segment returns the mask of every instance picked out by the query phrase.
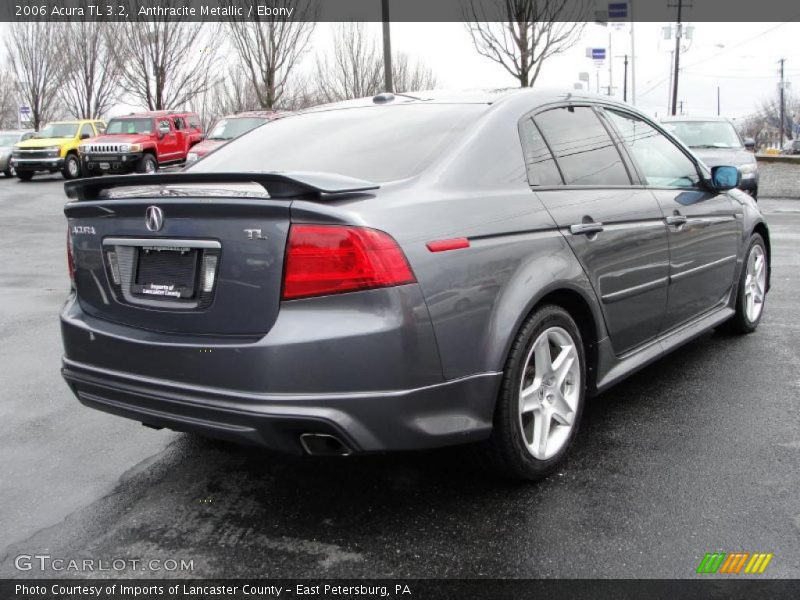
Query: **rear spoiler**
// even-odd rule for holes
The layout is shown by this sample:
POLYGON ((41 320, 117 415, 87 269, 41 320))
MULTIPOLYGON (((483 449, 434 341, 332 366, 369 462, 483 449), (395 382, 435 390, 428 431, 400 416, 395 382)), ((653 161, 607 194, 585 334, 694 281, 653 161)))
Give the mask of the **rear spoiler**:
POLYGON ((185 171, 185 172, 134 175, 102 176, 66 182, 64 186, 67 197, 80 201, 102 199, 103 193, 114 188, 188 184, 254 183, 262 186, 272 198, 289 198, 307 195, 325 196, 359 192, 378 189, 380 185, 376 183, 331 173, 305 172, 248 172, 214 173, 185 171))

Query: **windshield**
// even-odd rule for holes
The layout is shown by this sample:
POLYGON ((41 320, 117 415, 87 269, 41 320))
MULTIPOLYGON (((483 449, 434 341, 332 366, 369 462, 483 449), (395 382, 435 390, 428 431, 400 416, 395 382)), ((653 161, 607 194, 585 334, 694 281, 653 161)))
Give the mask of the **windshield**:
POLYGON ((19 141, 20 135, 18 134, 0 134, 0 147, 4 147, 11 146, 15 144, 19 141))
POLYGON ((377 106, 319 111, 285 117, 258 128, 233 141, 194 164, 188 170, 202 172, 271 171, 311 171, 335 173, 376 182, 386 182, 410 177, 419 173, 433 160, 442 149, 488 108, 483 104, 446 105, 442 104, 409 104, 390 106, 377 106))
POLYGON ((239 118, 223 119, 217 122, 212 131, 206 139, 213 140, 231 140, 245 133, 266 122, 268 119, 261 117, 253 117, 251 118, 239 118))
POLYGON ((153 120, 150 118, 128 118, 124 119, 111 119, 106 130, 105 134, 151 134, 153 131, 153 120))
POLYGON ((726 121, 671 121, 663 124, 668 131, 677 137, 685 144, 691 148, 742 148, 742 143, 733 125, 726 121))
POLYGON ((42 129, 33 135, 34 138, 70 138, 75 137, 78 127, 78 123, 52 123, 47 125, 42 129))

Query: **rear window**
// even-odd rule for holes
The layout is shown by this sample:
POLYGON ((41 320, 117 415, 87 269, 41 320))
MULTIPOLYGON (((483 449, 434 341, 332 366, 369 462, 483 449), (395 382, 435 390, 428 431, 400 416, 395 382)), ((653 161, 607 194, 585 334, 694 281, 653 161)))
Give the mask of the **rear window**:
POLYGON ((386 182, 410 177, 419 173, 450 143, 488 108, 485 104, 446 105, 442 104, 406 105, 363 107, 315 112, 282 118, 255 129, 197 162, 187 170, 202 172, 269 171, 311 171, 335 173, 376 182, 386 182))

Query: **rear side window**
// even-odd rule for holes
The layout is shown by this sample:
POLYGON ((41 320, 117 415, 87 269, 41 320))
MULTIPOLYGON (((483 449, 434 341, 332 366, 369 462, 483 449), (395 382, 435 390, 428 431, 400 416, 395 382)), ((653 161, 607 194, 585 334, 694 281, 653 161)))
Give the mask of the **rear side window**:
POLYGON ((529 183, 532 186, 561 185, 563 181, 552 155, 532 119, 526 117, 522 122, 520 128, 521 139, 529 183))
POLYGON ((548 110, 535 116, 535 122, 554 154, 567 185, 630 185, 631 181, 626 168, 618 151, 604 126, 590 107, 564 107, 548 110))
POLYGON ((648 185, 658 187, 690 188, 698 184, 699 178, 695 164, 669 139, 649 124, 635 116, 607 109, 605 113, 619 132, 626 146, 636 162, 648 185))
POLYGON ((213 172, 258 171, 311 171, 335 173, 376 182, 394 181, 419 174, 433 161, 489 108, 486 104, 415 104, 406 105, 374 106, 325 110, 293 115, 272 121, 241 136, 189 167, 190 171, 213 172))

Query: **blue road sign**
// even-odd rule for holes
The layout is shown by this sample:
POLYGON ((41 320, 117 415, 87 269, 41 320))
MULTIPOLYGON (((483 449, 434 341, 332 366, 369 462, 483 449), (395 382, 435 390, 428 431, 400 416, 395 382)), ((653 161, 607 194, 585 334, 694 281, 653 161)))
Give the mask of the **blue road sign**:
POLYGON ((592 48, 591 53, 591 58, 594 60, 605 60, 606 56, 606 52, 605 48, 592 48))
POLYGON ((615 3, 608 3, 608 19, 627 19, 628 15, 628 7, 627 2, 619 2, 615 3))

